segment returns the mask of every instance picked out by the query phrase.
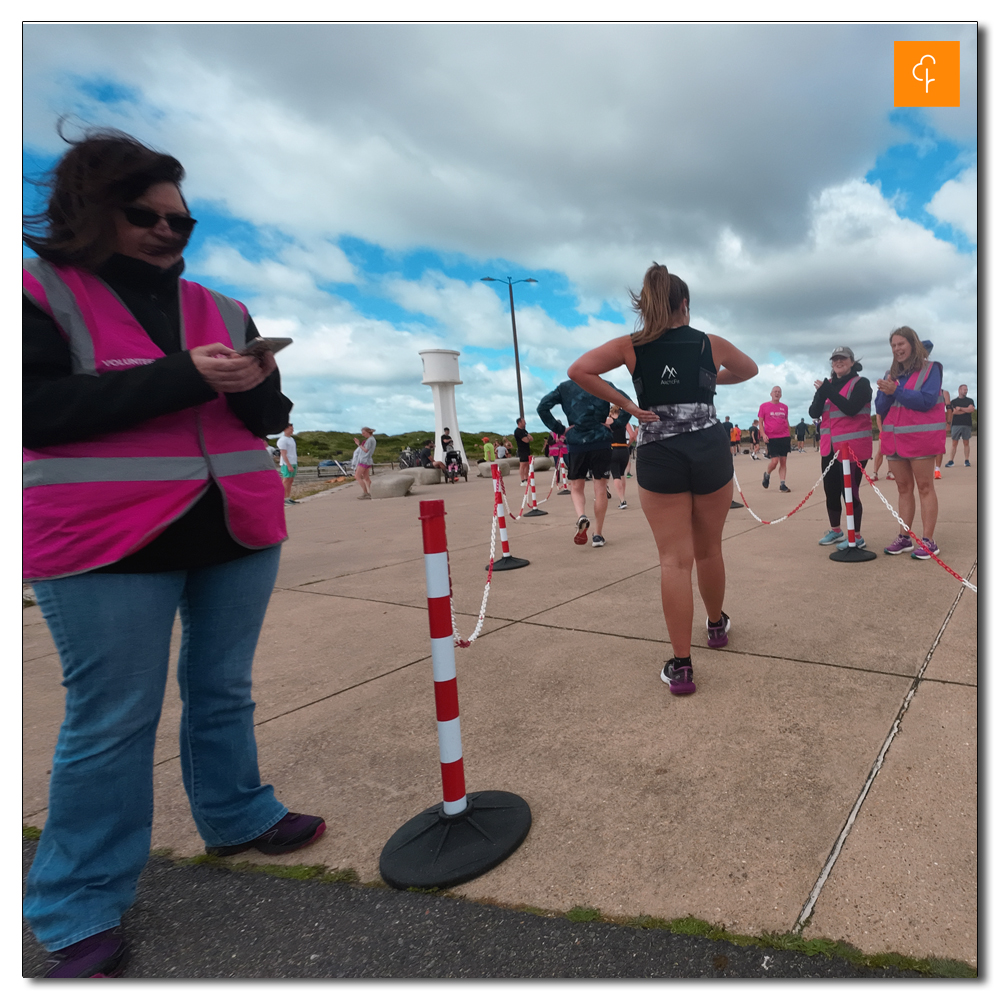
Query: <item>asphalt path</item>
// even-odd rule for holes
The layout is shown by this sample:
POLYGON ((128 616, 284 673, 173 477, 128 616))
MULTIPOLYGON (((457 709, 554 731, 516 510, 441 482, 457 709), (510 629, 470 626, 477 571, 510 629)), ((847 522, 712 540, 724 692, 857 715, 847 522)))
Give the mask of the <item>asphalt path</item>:
MULTIPOLYGON (((743 978, 920 978, 916 972, 859 968, 842 959, 743 946, 655 929, 639 929, 599 922, 577 923, 563 917, 545 917, 444 896, 279 877, 206 865, 186 865, 153 856, 140 879, 136 903, 122 920, 133 953, 123 978, 211 978, 236 979, 335 978, 544 978, 548 979, 743 978)), ((45 969, 44 952, 25 925, 23 931, 23 977, 36 977, 45 969)), ((23 875, 28 871, 36 844, 23 840, 23 875)))

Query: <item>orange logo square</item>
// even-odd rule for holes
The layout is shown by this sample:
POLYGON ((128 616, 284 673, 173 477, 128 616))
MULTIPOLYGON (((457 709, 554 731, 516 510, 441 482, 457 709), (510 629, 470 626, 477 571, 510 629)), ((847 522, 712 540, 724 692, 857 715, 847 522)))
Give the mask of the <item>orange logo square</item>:
POLYGON ((894 107, 960 107, 960 41, 894 41, 894 107))

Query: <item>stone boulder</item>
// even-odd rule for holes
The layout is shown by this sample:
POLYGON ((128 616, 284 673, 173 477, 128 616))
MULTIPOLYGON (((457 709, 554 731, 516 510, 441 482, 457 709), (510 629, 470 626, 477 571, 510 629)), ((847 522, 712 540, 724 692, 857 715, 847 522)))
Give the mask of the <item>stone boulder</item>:
POLYGON ((380 499, 405 496, 409 494, 414 484, 414 480, 411 476, 398 473, 390 473, 373 477, 371 484, 371 494, 373 499, 380 499))
POLYGON ((546 456, 536 456, 534 458, 533 465, 535 472, 550 471, 554 468, 555 464, 554 459, 546 456))

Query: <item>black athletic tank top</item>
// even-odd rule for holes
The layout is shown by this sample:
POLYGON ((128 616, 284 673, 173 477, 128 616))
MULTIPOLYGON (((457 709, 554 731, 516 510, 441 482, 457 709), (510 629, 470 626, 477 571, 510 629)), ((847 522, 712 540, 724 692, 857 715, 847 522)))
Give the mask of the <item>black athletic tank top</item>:
POLYGON ((640 407, 648 410, 651 406, 684 403, 711 403, 715 395, 717 371, 713 358, 711 344, 706 334, 686 326, 664 331, 655 341, 634 347, 636 359, 633 381, 640 407))

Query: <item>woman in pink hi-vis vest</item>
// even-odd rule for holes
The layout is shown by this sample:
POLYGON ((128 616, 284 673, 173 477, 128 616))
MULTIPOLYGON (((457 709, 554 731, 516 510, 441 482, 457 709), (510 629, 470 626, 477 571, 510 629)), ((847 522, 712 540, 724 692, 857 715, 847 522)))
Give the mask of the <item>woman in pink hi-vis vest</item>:
POLYGON ((258 333, 243 304, 181 277, 184 248, 195 225, 179 187, 184 171, 178 161, 114 130, 97 130, 74 142, 50 174, 47 210, 26 220, 25 244, 38 255, 24 261, 24 568, 61 657, 67 705, 52 764, 47 817, 25 890, 24 915, 39 941, 51 954, 46 978, 88 978, 120 975, 128 955, 119 921, 131 903, 152 842, 154 745, 167 677, 172 626, 179 610, 183 632, 176 673, 184 706, 180 725, 181 773, 196 825, 209 853, 226 856, 251 848, 277 855, 304 846, 324 833, 323 819, 290 812, 259 779, 250 670, 286 534, 281 483, 262 437, 287 425, 291 403, 282 393, 273 353, 256 357, 237 353, 258 333))
POLYGON ((877 381, 876 412, 882 419, 880 439, 881 450, 894 475, 899 495, 898 514, 912 530, 916 511, 914 486, 919 494, 922 526, 922 542, 915 547, 907 534, 900 533, 884 550, 886 554, 895 555, 910 552, 914 559, 927 560, 940 551, 933 538, 938 512, 938 504, 934 484, 934 462, 945 446, 946 414, 942 391, 943 369, 939 363, 930 361, 928 356, 933 344, 929 341, 920 341, 915 331, 903 325, 892 332, 890 342, 894 360, 885 377, 877 381))

